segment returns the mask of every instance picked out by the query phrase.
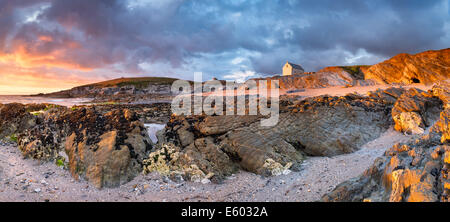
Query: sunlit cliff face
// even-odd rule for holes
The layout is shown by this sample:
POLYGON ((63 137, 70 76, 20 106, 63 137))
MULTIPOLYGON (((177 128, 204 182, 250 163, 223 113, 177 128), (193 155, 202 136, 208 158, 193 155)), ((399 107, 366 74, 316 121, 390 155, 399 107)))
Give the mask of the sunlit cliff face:
POLYGON ((370 1, 350 0, 338 3, 334 0, 312 1, 307 0, 291 1, 252 1, 230 0, 217 1, 201 0, 192 1, 182 0, 0 0, 0 94, 25 94, 50 92, 98 81, 122 77, 157 76, 173 77, 193 80, 193 72, 203 72, 205 80, 214 78, 243 81, 249 78, 280 74, 282 65, 288 60, 302 65, 306 71, 315 71, 327 66, 365 64, 374 64, 400 53, 414 53, 431 49, 447 48, 450 41, 449 5, 447 0, 433 1, 412 0, 404 1, 370 1))

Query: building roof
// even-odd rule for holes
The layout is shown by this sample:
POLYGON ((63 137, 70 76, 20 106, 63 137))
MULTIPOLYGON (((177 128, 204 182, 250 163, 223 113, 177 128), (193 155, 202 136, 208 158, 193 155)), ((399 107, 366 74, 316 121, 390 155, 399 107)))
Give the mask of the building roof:
POLYGON ((303 67, 299 65, 293 63, 287 62, 289 64, 295 69, 299 69, 304 71, 303 67))

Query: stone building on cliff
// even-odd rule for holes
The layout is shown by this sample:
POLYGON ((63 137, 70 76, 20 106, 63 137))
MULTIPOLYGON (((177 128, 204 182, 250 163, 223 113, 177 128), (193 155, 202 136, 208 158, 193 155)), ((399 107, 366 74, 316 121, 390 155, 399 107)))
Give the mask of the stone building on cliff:
POLYGON ((299 65, 288 62, 283 66, 283 76, 286 76, 298 74, 304 74, 304 69, 299 65))

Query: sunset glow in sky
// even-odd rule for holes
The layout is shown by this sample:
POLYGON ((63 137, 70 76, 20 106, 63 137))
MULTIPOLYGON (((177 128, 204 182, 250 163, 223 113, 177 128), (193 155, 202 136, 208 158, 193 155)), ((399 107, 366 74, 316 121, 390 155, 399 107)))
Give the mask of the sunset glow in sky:
POLYGON ((219 1, 201 0, 190 1, 186 0, 0 0, 0 94, 26 94, 51 92, 93 82, 122 77, 160 76, 193 79, 193 72, 203 72, 207 78, 217 77, 221 79, 238 80, 281 73, 281 67, 287 60, 300 64, 308 71, 315 71, 326 66, 362 64, 375 64, 399 53, 415 53, 432 49, 450 48, 450 21, 448 0, 425 1, 421 0, 372 1, 350 0, 337 1, 333 0, 223 0, 219 1))

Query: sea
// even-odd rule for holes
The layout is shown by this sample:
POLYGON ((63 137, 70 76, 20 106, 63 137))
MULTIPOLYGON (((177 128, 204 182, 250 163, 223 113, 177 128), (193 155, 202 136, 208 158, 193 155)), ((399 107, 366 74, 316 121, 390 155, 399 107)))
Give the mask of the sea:
POLYGON ((31 104, 35 103, 37 104, 41 103, 45 103, 71 107, 75 105, 84 105, 89 104, 93 100, 89 98, 58 98, 36 97, 25 96, 5 95, 0 95, 0 104, 18 103, 25 104, 31 104))

